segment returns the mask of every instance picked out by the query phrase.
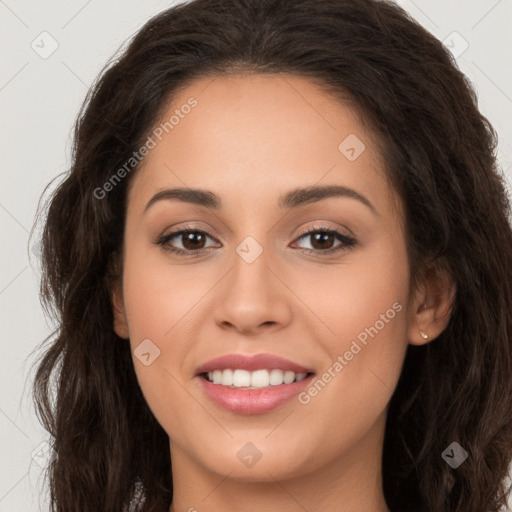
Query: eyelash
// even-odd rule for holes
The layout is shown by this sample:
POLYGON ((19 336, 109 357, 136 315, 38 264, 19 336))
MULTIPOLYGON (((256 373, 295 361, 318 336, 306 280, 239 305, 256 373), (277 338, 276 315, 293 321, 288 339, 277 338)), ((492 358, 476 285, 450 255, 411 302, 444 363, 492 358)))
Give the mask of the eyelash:
MULTIPOLYGON (((333 228, 322 226, 314 226, 313 228, 301 234, 297 240, 316 233, 329 234, 334 234, 338 240, 342 242, 339 246, 324 250, 318 249, 308 249, 302 248, 298 250, 302 253, 319 255, 331 254, 335 252, 344 251, 348 250, 354 247, 357 243, 355 238, 348 236, 333 228)), ((200 229, 188 228, 179 230, 160 237, 154 242, 158 245, 162 246, 165 250, 170 252, 179 256, 192 257, 197 255, 208 248, 204 248, 193 250, 187 250, 166 246, 169 241, 178 236, 191 233, 198 233, 206 236, 212 238, 208 233, 200 229)))

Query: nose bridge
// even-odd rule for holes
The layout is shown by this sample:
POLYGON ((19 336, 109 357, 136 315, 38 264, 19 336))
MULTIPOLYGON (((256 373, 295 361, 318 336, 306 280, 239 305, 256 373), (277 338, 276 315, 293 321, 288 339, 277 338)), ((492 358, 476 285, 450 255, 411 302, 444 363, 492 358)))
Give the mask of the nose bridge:
POLYGON ((274 260, 271 253, 271 249, 266 247, 266 238, 262 240, 264 233, 255 236, 247 235, 235 248, 232 260, 231 269, 222 286, 216 311, 216 322, 223 325, 230 324, 242 331, 250 331, 263 324, 283 324, 289 317, 289 312, 286 297, 285 289, 270 269, 274 260), (257 240, 256 236, 262 241, 257 240))
POLYGON ((251 299, 248 295, 252 296, 252 300, 261 299, 271 291, 269 290, 275 286, 271 279, 272 274, 268 267, 270 263, 270 252, 271 250, 265 240, 262 240, 262 235, 258 235, 259 241, 253 235, 248 235, 236 246, 233 258, 233 268, 230 278, 230 286, 232 290, 240 294, 238 300, 246 300, 251 299))

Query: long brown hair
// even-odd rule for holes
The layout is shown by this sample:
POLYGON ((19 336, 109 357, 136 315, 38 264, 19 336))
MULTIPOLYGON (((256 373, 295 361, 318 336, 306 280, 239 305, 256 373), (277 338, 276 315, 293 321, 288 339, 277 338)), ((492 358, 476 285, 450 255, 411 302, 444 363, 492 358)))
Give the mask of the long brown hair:
POLYGON ((406 214, 406 233, 412 282, 429 263, 444 263, 458 288, 449 325, 438 338, 422 347, 409 346, 401 378, 390 403, 384 444, 383 479, 385 496, 391 511, 466 512, 497 511, 506 504, 505 480, 512 455, 512 235, 504 179, 495 161, 496 133, 478 110, 475 92, 444 46, 394 3, 374 0, 196 0, 167 9, 146 23, 120 55, 106 66, 85 100, 75 126, 72 168, 46 202, 42 247, 41 296, 47 312, 55 314, 59 327, 49 336, 33 382, 38 415, 52 436, 57 457, 49 467, 51 502, 55 512, 120 511, 139 500, 143 512, 167 511, 173 495, 168 437, 147 406, 136 379, 128 343, 114 334, 110 292, 113 280, 120 278, 113 263, 123 241, 127 189, 137 166, 100 199, 96 193, 145 141, 164 106, 193 79, 233 72, 292 73, 314 80, 332 94, 350 99, 380 138, 390 181, 401 196, 406 214), (455 470, 440 455, 454 441, 468 451, 468 458, 455 470))

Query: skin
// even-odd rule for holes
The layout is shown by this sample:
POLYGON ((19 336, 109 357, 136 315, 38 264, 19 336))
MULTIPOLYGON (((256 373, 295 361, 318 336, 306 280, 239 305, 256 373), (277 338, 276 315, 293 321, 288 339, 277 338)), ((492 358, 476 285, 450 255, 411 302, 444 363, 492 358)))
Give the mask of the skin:
MULTIPOLYGON (((398 381, 408 343, 420 345, 434 339, 446 326, 454 288, 447 275, 438 270, 421 279, 418 288, 411 291, 401 200, 389 185, 375 139, 349 104, 341 103, 304 78, 282 73, 273 75, 235 75, 197 80, 177 95, 159 122, 167 119, 193 95, 199 104, 149 152, 130 184, 124 243, 122 280, 112 293, 116 333, 130 342, 133 351, 146 338, 160 350, 160 356, 147 366, 134 356, 136 375, 150 408, 169 436, 175 498, 169 512, 202 511, 221 512, 240 511, 388 511, 382 488, 381 458, 387 406, 398 381), (231 353, 272 353, 313 369, 318 378, 331 368, 332 380, 305 405, 294 399, 265 414, 243 415, 223 410, 205 395, 195 374, 198 366, 215 357, 231 353), (370 201, 375 211, 351 197, 332 197, 287 210, 278 208, 278 198, 292 189, 314 185, 340 185, 355 190, 370 201), (208 233, 201 256, 176 256, 154 242, 160 236, 190 226, 208 233), (159 200, 144 212, 147 202, 160 190, 177 187, 208 189, 220 198, 223 206, 218 210, 175 200, 159 200), (403 307, 339 372, 332 372, 333 363, 348 350, 359 334, 378 320, 397 302, 403 307), (341 245, 335 236, 319 247, 311 235, 300 236, 320 225, 355 237, 357 245, 323 256, 322 249, 341 245), (264 250, 254 262, 248 264, 235 250, 250 235, 264 250), (355 134, 366 149, 352 162, 337 147, 350 134, 355 134), (263 457, 250 469, 239 460, 236 453, 250 441, 263 457), (300 253, 301 248, 317 249, 315 254, 300 253)), ((168 244, 180 248, 194 247, 178 235, 168 244)))

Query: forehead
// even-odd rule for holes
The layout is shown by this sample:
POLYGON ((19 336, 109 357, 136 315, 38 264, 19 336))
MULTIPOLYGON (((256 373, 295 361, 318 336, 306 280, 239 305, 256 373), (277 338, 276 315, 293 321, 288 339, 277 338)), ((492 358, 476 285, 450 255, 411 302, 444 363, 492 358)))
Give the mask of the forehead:
POLYGON ((284 191, 299 186, 319 184, 336 184, 366 190, 369 195, 389 193, 384 167, 373 133, 366 128, 356 110, 350 104, 328 94, 318 85, 303 77, 285 73, 269 74, 233 75, 199 78, 175 94, 154 124, 151 136, 156 143, 144 159, 133 180, 131 189, 137 189, 134 195, 145 197, 166 186, 204 187, 235 198, 243 191, 245 198, 257 201, 261 194, 279 196, 284 191))

